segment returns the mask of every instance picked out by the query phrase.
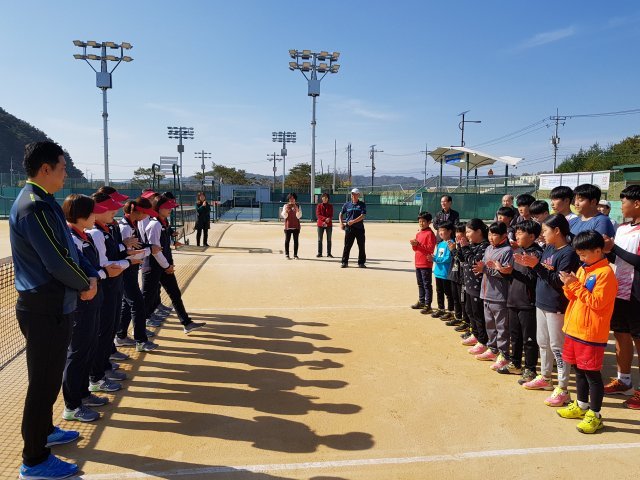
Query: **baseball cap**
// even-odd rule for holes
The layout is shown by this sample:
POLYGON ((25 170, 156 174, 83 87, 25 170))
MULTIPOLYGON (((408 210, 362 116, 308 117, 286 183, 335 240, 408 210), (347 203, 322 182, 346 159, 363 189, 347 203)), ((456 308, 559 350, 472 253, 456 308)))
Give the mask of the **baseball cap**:
POLYGON ((600 200, 598 204, 598 205, 602 205, 607 207, 610 208, 611 208, 611 203, 609 201, 605 200, 600 200))
POLYGON ((360 194, 360 190, 357 188, 353 188, 351 191, 352 194, 360 194))
POLYGON ((118 202, 122 202, 128 200, 129 197, 116 191, 116 192, 113 193, 109 195, 114 201, 118 202))
POLYGON ((102 207, 106 209, 103 211, 111 211, 115 210, 116 211, 122 208, 124 206, 123 205, 117 202, 110 197, 108 199, 98 203, 96 203, 96 206, 102 207))

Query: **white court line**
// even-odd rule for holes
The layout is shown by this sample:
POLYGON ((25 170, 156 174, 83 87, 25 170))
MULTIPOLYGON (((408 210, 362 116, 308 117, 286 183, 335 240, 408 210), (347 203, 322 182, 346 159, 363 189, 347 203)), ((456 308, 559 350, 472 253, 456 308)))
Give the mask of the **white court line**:
POLYGON ((625 443, 621 444, 603 444, 547 447, 467 452, 465 453, 413 457, 379 458, 346 460, 340 461, 311 462, 297 463, 205 467, 201 468, 160 471, 84 475, 80 478, 88 480, 131 479, 129 478, 174 477, 213 474, 221 474, 246 471, 245 472, 261 473, 281 471, 334 469, 349 467, 387 465, 418 464, 444 462, 458 462, 470 459, 478 459, 511 456, 523 456, 539 454, 632 449, 640 448, 640 443, 625 443))
POLYGON ((189 311, 198 312, 214 312, 214 313, 222 311, 271 311, 276 310, 280 311, 321 310, 334 310, 338 312, 342 310, 358 309, 356 310, 385 309, 393 309, 406 308, 406 305, 351 305, 312 306, 292 307, 271 307, 267 306, 257 307, 227 307, 205 308, 188 308, 189 311))

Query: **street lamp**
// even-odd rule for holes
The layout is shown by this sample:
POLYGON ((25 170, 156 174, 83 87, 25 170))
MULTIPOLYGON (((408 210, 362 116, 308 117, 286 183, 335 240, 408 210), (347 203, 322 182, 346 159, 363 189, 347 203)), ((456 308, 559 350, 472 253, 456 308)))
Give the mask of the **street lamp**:
MULTIPOLYGON (((482 121, 477 121, 465 120, 465 116, 470 110, 462 112, 457 116, 462 116, 462 120, 459 123, 459 128, 461 131, 461 147, 465 147, 464 135, 465 125, 467 123, 475 123, 479 124, 482 121)), ((467 171, 466 176, 466 189, 468 189, 469 164, 469 154, 467 153, 465 154, 467 171)), ((460 184, 462 184, 462 168, 460 171, 460 184)))
POLYGON ((133 47, 130 43, 124 42, 117 44, 113 42, 103 42, 74 40, 73 43, 76 47, 82 48, 82 54, 73 54, 74 58, 78 60, 84 60, 92 69, 96 74, 96 86, 102 90, 103 96, 103 110, 102 114, 103 120, 104 163, 105 175, 105 185, 109 185, 108 152, 108 136, 107 89, 112 88, 112 73, 122 61, 127 62, 131 62, 133 58, 124 55, 124 50, 129 50, 133 47), (87 54, 87 46, 96 49, 100 49, 100 55, 92 54, 87 54), (100 71, 96 70, 89 60, 100 61, 100 71), (107 47, 111 50, 119 50, 119 55, 107 55, 107 47), (108 61, 118 62, 110 71, 107 66, 108 61))
POLYGON ((202 187, 204 191, 205 177, 205 159, 211 159, 211 152, 206 152, 203 150, 200 152, 196 152, 195 154, 195 158, 199 158, 201 159, 202 179, 202 187))
POLYGON ((182 155, 184 151, 183 139, 194 139, 194 127, 180 127, 167 127, 168 131, 168 137, 172 139, 178 139, 179 141, 177 148, 179 155, 179 175, 180 185, 182 185, 183 165, 182 159, 182 155))
MULTIPOLYGON (((272 142, 281 142, 282 144, 281 154, 283 163, 282 184, 282 194, 284 194, 285 185, 285 181, 286 167, 285 169, 287 151, 286 147, 286 143, 296 143, 296 132, 289 132, 282 131, 278 132, 272 132, 272 142)), ((275 188, 275 180, 274 182, 274 190, 275 188)))
POLYGON ((313 100, 312 119, 311 123, 312 129, 312 147, 311 170, 311 203, 314 199, 315 181, 315 147, 316 107, 316 99, 320 94, 320 81, 329 73, 336 74, 341 66, 336 63, 341 53, 337 52, 331 53, 324 51, 318 53, 307 50, 289 50, 289 55, 294 61, 289 62, 289 70, 299 70, 306 79, 308 83, 308 96, 311 96, 313 100), (322 74, 320 78, 316 74, 322 74))

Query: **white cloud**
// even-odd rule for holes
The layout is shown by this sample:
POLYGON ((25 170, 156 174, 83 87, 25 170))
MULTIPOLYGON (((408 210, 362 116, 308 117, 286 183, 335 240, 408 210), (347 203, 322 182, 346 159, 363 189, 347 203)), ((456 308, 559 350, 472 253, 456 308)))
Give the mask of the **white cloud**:
POLYGON ((514 50, 523 50, 537 47, 562 40, 563 39, 570 37, 576 34, 577 32, 576 28, 572 26, 566 28, 545 32, 539 33, 519 44, 514 50))

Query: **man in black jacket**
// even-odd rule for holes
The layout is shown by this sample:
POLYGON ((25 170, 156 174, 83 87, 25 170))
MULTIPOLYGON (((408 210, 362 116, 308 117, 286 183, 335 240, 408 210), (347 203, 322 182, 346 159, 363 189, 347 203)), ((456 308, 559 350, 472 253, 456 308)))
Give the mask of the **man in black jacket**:
POLYGON ((24 440, 23 463, 20 469, 21 478, 61 478, 75 474, 78 469, 77 465, 60 460, 50 453, 50 446, 74 441, 79 437, 79 432, 62 430, 52 425, 52 408, 60 390, 77 299, 91 300, 97 291, 98 274, 83 256, 79 254, 67 227, 64 213, 52 195, 63 187, 66 174, 64 153, 60 146, 52 142, 36 142, 25 146, 24 166, 29 179, 12 206, 10 217, 10 237, 15 273, 15 283, 19 296, 16 307, 16 317, 26 341, 26 359, 29 382, 26 394, 22 426, 22 435, 24 440))
POLYGON ((442 210, 436 214, 433 222, 433 226, 436 231, 442 223, 447 222, 451 222, 455 226, 459 221, 459 213, 451 208, 452 202, 452 197, 448 195, 441 196, 440 202, 442 210))

